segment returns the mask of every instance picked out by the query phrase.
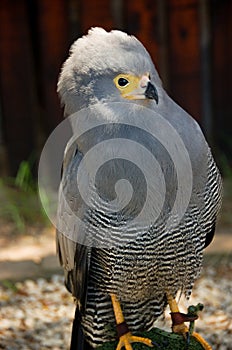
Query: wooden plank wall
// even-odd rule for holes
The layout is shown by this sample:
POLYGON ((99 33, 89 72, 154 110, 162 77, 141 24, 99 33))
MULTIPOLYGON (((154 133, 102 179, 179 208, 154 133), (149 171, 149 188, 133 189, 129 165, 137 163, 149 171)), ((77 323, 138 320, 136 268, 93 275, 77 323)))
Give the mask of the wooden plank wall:
POLYGON ((81 18, 80 16, 81 28, 82 32, 85 33, 89 28, 97 26, 100 26, 108 30, 112 29, 115 25, 112 11, 111 2, 109 1, 104 0, 100 0, 96 1, 87 0, 81 2, 80 6, 81 18))
POLYGON ((8 162, 11 174, 15 174, 22 159, 28 159, 35 147, 35 130, 34 130, 36 110, 36 97, 34 83, 34 76, 33 61, 30 38, 30 33, 28 25, 27 16, 26 1, 10 1, 2 0, 0 4, 0 88, 1 102, 3 118, 2 123, 5 141, 8 153, 8 162))
POLYGON ((158 62, 158 29, 159 21, 158 23, 157 2, 149 0, 143 1, 138 1, 128 0, 125 4, 125 21, 126 31, 131 34, 135 35, 144 45, 150 53, 156 65, 158 62))
POLYGON ((223 1, 214 1, 214 7, 211 8, 212 28, 212 59, 213 79, 212 83, 213 87, 214 125, 214 130, 217 130, 216 137, 216 141, 222 151, 227 158, 230 165, 232 166, 232 89, 232 0, 225 0, 223 1))
POLYGON ((67 55, 69 43, 68 34, 68 23, 67 2, 63 0, 50 1, 42 0, 29 2, 25 0, 14 1, 0 0, 0 93, 2 112, 2 132, 7 154, 7 164, 1 165, 8 168, 8 173, 12 175, 16 174, 22 160, 27 160, 31 157, 38 158, 36 154, 38 139, 41 134, 38 129, 47 137, 62 118, 62 113, 56 92, 56 84, 61 64, 67 55))
POLYGON ((170 0, 168 3, 168 7, 169 43, 169 79, 170 83, 169 90, 172 96, 178 103, 198 120, 200 120, 201 112, 200 70, 200 50, 199 41, 200 35, 198 7, 198 0, 189 0, 185 1, 181 0, 170 0))
POLYGON ((37 1, 37 16, 39 45, 38 52, 39 50, 40 88, 40 93, 42 98, 45 118, 43 118, 43 123, 47 134, 51 132, 63 118, 62 116, 62 112, 56 91, 57 80, 60 70, 61 65, 66 58, 69 47, 69 35, 68 2, 61 0, 52 1, 42 0, 37 1))
MULTIPOLYGON (((20 0, 16 1, 0 0, 0 97, 2 109, 2 125, 4 141, 7 149, 9 164, 9 173, 15 174, 21 161, 28 158, 32 152, 37 149, 41 134, 46 137, 62 118, 62 113, 56 93, 56 84, 61 64, 68 55, 68 49, 72 41, 83 34, 92 26, 101 26, 108 30, 118 28, 135 35, 141 40, 150 53, 169 93, 180 105, 201 122, 202 118, 202 84, 200 34, 199 5, 201 0, 58 0, 54 1, 40 0, 20 0)), ((213 57, 212 71, 213 79, 213 102, 215 106, 215 126, 220 127, 219 113, 223 110, 225 124, 231 128, 231 123, 228 119, 231 112, 231 51, 232 12, 230 0, 216 1, 209 1, 211 12, 213 43, 212 47, 213 57)))

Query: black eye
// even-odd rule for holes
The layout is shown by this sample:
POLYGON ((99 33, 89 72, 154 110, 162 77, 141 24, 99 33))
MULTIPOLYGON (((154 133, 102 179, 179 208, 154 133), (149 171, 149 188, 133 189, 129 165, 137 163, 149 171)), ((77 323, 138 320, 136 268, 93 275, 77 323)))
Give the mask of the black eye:
POLYGON ((127 79, 123 78, 119 78, 118 81, 118 85, 122 87, 125 87, 129 82, 127 79))

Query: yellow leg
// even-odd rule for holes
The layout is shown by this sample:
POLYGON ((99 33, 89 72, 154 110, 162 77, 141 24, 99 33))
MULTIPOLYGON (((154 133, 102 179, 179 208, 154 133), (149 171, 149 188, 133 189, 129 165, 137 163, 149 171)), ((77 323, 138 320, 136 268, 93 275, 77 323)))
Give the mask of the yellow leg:
POLYGON ((117 346, 116 350, 121 350, 124 346, 126 350, 132 350, 132 348, 131 343, 136 342, 140 342, 150 347, 153 347, 152 341, 150 339, 141 337, 133 336, 129 331, 126 324, 122 311, 120 304, 115 294, 111 294, 111 298, 114 312, 116 321, 119 338, 119 342, 117 346))
MULTIPOLYGON (((179 324, 173 324, 172 329, 174 333, 179 333, 185 336, 186 333, 188 333, 188 329, 184 322, 180 322, 179 324)), ((176 301, 171 295, 167 293, 167 300, 172 314, 173 313, 179 313, 179 309, 178 305, 176 301)))
MULTIPOLYGON (((180 315, 184 315, 179 312, 179 310, 178 305, 176 301, 171 295, 167 293, 167 300, 172 314, 173 313, 179 313, 180 315)), ((180 322, 182 323, 174 324, 172 327, 173 332, 176 333, 180 333, 184 335, 184 336, 188 333, 188 329, 184 322, 180 322)), ((196 332, 194 332, 193 331, 192 336, 195 337, 205 350, 212 350, 211 346, 205 341, 203 337, 199 336, 201 335, 196 332)), ((189 317, 186 317, 186 322, 188 318, 189 317)))

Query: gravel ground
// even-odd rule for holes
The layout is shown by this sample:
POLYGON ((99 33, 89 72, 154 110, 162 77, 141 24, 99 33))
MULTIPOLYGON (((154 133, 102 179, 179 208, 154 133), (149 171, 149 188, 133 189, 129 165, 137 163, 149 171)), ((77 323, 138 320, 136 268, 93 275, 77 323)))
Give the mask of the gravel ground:
MULTIPOLYGON (((74 313, 74 306, 72 298, 65 289, 63 285, 63 277, 58 275, 54 275, 48 280, 43 279, 31 280, 27 280, 13 284, 4 282, 0 287, 0 349, 15 350, 40 350, 51 349, 55 350, 68 349, 68 345, 70 340, 71 324, 74 313)), ((220 349, 221 350, 232 349, 232 283, 231 278, 232 268, 232 264, 226 265, 206 267, 202 276, 196 284, 190 302, 186 302, 181 299, 180 303, 182 311, 186 311, 187 304, 196 304, 200 302, 204 304, 205 308, 196 324, 196 330, 209 341, 214 350, 220 349)), ((165 320, 167 321, 160 320, 157 326, 168 330, 170 326, 169 313, 167 309, 165 320)))

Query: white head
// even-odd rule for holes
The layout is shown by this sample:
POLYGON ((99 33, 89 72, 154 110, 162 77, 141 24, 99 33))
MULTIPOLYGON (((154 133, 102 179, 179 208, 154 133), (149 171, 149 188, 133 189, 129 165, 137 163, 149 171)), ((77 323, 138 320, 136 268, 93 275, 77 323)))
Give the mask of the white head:
POLYGON ((101 28, 94 28, 88 31, 88 35, 84 36, 76 41, 71 47, 70 56, 64 64, 58 83, 58 89, 62 102, 65 106, 65 113, 69 115, 91 104, 101 101, 111 102, 116 101, 131 100, 143 103, 153 100, 154 104, 158 104, 159 98, 158 92, 162 85, 160 79, 149 54, 142 44, 134 36, 130 36, 123 32, 116 30, 108 32, 101 28))

